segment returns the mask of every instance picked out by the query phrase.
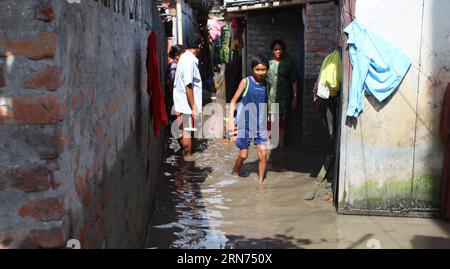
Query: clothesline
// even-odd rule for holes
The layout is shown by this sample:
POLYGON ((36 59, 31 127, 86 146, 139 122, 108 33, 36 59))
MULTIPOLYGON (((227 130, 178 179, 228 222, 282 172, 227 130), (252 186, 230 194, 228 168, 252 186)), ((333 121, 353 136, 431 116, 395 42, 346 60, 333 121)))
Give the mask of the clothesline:
MULTIPOLYGON (((418 71, 418 72, 423 74, 428 80, 432 80, 430 79, 431 75, 426 73, 423 71, 421 66, 420 65, 418 66, 411 62, 411 67, 412 67, 418 71)), ((348 10, 344 8, 343 9, 343 10, 356 19, 358 19, 358 18, 355 14, 348 10)))

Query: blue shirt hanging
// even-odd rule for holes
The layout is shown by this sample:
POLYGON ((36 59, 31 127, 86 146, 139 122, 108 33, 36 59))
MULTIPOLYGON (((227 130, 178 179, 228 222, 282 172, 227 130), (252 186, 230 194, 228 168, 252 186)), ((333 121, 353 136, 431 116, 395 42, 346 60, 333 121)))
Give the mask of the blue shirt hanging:
POLYGON ((353 67, 352 79, 350 87, 347 116, 356 117, 363 111, 364 101, 363 97, 365 91, 375 96, 377 100, 381 102, 394 92, 406 74, 411 64, 410 58, 404 53, 390 44, 362 25, 356 18, 352 23, 345 28, 344 32, 348 34, 348 38, 350 60, 353 67))

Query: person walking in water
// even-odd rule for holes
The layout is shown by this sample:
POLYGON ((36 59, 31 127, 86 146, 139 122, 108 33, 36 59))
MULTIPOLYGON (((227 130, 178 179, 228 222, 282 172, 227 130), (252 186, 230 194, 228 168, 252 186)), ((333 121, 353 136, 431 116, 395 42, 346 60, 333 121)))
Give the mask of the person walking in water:
POLYGON ((196 56, 199 52, 202 46, 203 41, 200 35, 196 33, 191 33, 188 38, 187 49, 180 57, 175 74, 173 96, 175 114, 177 114, 177 121, 182 123, 180 127, 183 129, 181 141, 185 161, 192 161, 193 137, 192 133, 195 129, 194 121, 198 121, 202 112, 202 80, 198 66, 199 61, 196 56))
POLYGON ((252 139, 254 139, 254 144, 256 145, 259 159, 259 163, 258 176, 260 183, 264 182, 266 169, 266 151, 268 138, 267 127, 267 109, 268 93, 269 87, 266 81, 266 77, 269 67, 269 63, 266 57, 262 55, 258 55, 251 60, 251 67, 252 75, 242 79, 235 94, 230 103, 230 112, 228 126, 228 131, 234 131, 235 127, 234 113, 238 99, 242 96, 237 111, 236 123, 238 128, 238 133, 235 145, 240 149, 233 171, 235 175, 240 176, 241 168, 248 155, 248 150, 252 139))

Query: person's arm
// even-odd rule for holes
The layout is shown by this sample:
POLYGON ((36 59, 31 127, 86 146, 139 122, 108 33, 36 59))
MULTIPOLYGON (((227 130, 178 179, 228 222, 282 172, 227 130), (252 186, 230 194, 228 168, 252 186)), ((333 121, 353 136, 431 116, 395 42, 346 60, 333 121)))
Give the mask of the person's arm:
POLYGON ((192 84, 189 84, 185 87, 186 91, 186 95, 188 100, 188 104, 190 105, 192 111, 192 115, 197 118, 198 114, 197 108, 195 102, 193 87, 192 84))
POLYGON ((239 98, 243 93, 244 89, 245 91, 246 83, 246 78, 242 79, 235 94, 230 103, 230 109, 229 113, 230 113, 228 120, 228 131, 234 131, 234 112, 236 108, 236 104, 239 98))

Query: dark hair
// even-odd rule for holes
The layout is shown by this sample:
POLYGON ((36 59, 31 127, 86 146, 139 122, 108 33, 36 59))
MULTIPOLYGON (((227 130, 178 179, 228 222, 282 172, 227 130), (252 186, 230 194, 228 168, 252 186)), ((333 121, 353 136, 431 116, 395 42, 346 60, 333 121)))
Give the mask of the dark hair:
POLYGON ((191 49, 194 48, 198 48, 201 43, 203 42, 203 38, 197 33, 193 32, 195 33, 190 34, 187 38, 187 48, 191 49))
POLYGON ((178 45, 173 45, 170 50, 169 55, 170 58, 173 59, 178 55, 184 52, 185 50, 184 46, 177 44, 178 45))
POLYGON ((271 44, 271 50, 273 50, 275 46, 276 45, 278 44, 279 45, 284 49, 282 50, 286 50, 286 46, 283 40, 279 39, 275 39, 271 44))
POLYGON ((260 64, 262 64, 269 68, 269 62, 266 56, 262 54, 258 54, 252 58, 251 63, 251 68, 253 71, 253 68, 260 64))

